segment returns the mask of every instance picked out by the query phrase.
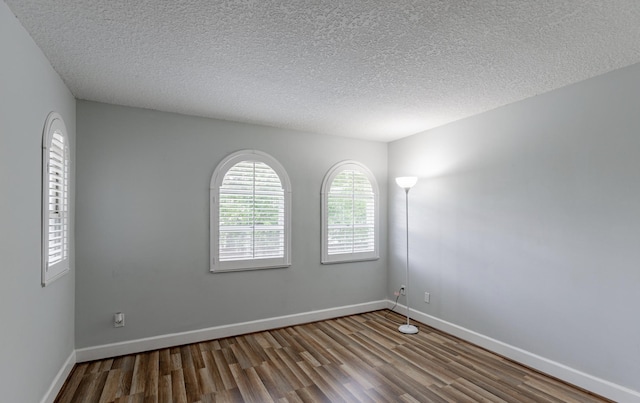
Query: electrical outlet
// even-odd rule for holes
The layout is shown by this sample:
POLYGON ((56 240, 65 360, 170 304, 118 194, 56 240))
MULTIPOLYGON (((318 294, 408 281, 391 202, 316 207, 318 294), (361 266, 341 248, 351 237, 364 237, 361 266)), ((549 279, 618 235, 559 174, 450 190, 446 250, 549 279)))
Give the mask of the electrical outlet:
POLYGON ((120 312, 118 312, 114 314, 114 327, 118 328, 119 327, 124 327, 125 325, 125 317, 124 313, 120 312))
POLYGON ((426 292, 425 291, 424 298, 424 302, 426 303, 430 303, 430 293, 426 292))
POLYGON ((406 295, 406 287, 405 285, 401 285, 400 288, 400 294, 402 295, 406 295))

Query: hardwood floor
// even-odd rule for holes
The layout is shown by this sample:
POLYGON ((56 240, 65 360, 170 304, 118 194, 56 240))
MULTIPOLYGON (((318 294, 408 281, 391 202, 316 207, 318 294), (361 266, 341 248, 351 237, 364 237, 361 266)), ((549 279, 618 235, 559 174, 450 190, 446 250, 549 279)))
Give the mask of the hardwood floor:
POLYGON ((379 311, 313 323, 91 362, 76 364, 55 402, 341 402, 592 402, 601 402, 606 400, 541 374, 425 325, 419 324, 420 332, 415 335, 403 335, 396 330, 404 318, 390 311, 379 311))

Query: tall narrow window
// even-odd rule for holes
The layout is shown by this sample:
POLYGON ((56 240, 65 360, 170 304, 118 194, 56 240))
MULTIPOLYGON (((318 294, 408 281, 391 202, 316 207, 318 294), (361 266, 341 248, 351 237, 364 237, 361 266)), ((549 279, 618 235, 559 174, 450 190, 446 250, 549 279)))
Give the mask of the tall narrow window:
POLYGON ((265 153, 253 150, 245 150, 230 155, 219 164, 212 177, 210 190, 211 194, 211 271, 249 270, 266 268, 285 267, 290 265, 290 183, 285 171, 277 161, 265 153))
POLYGON ((332 167, 325 177, 322 187, 322 264, 378 259, 378 188, 373 174, 363 165, 354 161, 343 161, 332 167))
POLYGON ((69 271, 69 167, 70 163, 68 138, 65 125, 60 115, 53 112, 48 115, 43 132, 43 165, 42 218, 43 223, 42 236, 43 243, 42 248, 42 285, 45 286, 69 271))

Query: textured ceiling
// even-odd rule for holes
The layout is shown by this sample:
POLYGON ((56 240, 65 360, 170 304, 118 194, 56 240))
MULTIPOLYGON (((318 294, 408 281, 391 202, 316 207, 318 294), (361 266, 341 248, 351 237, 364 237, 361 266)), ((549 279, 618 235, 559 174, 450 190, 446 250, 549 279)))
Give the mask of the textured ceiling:
POLYGON ((621 67, 640 62, 640 1, 636 0, 541 0, 447 1, 425 0, 306 0, 193 0, 171 1, 147 0, 5 0, 77 98, 329 134, 389 141, 526 98, 621 67))

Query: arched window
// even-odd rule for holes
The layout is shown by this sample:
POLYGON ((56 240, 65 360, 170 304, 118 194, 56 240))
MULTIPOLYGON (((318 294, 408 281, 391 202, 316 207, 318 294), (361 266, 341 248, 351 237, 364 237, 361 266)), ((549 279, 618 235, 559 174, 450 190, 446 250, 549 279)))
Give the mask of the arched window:
POLYGON ((263 152, 252 150, 243 150, 227 156, 217 167, 213 173, 210 186, 211 208, 210 215, 211 249, 211 272, 286 267, 290 265, 290 222, 291 186, 285 170, 274 158, 263 152))
POLYGON ((326 175, 323 182, 321 191, 322 203, 322 263, 333 263, 379 259, 378 244, 378 187, 375 178, 366 166, 355 161, 343 161, 333 166, 326 175))
POLYGON ((43 133, 42 228, 42 285, 45 286, 69 271, 69 182, 70 162, 68 138, 65 123, 59 114, 52 112, 47 117, 43 133))

